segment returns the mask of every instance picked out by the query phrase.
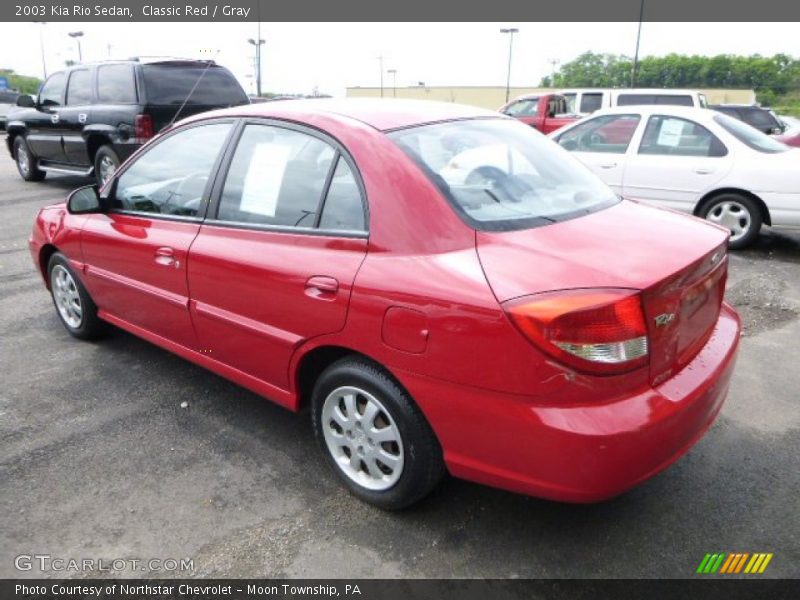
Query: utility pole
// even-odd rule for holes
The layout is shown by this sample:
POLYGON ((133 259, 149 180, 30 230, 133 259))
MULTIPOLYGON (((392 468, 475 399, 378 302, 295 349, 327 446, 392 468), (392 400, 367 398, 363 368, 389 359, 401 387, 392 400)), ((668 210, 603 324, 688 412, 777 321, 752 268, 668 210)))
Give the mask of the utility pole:
POLYGON ((506 91, 505 97, 506 99, 506 104, 509 100, 510 90, 510 80, 512 60, 513 42, 514 34, 520 31, 516 28, 503 28, 499 31, 504 34, 509 34, 509 41, 508 64, 507 76, 506 91))
POLYGON ((391 74, 393 79, 392 80, 393 98, 396 98, 396 76, 397 70, 395 69, 389 69, 388 68, 387 73, 391 74))
POLYGON ((561 62, 557 59, 553 58, 548 60, 548 61, 551 65, 551 81, 550 79, 551 86, 555 86, 555 75, 556 65, 560 63, 561 62))
POLYGON ((77 44, 78 54, 78 62, 82 64, 82 51, 81 47, 80 38, 84 35, 83 31, 77 31, 73 32, 68 32, 69 37, 71 37, 76 40, 77 44))
POLYGON ((638 68, 638 62, 640 42, 641 33, 645 0, 641 0, 640 7, 640 11, 638 28, 636 44, 635 53, 631 76, 631 88, 635 87, 636 83, 638 68))

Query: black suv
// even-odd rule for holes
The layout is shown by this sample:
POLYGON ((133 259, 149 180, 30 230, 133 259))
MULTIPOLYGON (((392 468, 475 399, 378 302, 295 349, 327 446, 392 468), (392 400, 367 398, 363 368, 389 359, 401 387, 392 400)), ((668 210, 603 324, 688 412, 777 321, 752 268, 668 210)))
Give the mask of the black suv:
POLYGON ((755 105, 710 105, 709 108, 725 114, 744 122, 761 131, 767 134, 778 134, 783 133, 785 128, 783 124, 771 110, 755 105))
POLYGON ((122 162, 151 137, 177 119, 207 110, 250 103, 246 93, 228 70, 210 61, 133 59, 77 65, 53 74, 44 82, 35 101, 26 95, 20 96, 16 105, 24 108, 10 112, 6 126, 8 150, 16 161, 20 175, 27 181, 41 181, 48 171, 84 175, 94 174, 99 184, 103 184, 122 162))

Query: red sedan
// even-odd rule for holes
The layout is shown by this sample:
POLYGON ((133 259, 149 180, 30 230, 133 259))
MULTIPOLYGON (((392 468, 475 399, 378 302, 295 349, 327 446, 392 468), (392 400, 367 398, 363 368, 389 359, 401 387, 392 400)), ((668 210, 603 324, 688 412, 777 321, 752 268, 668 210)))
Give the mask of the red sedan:
POLYGON ((740 329, 738 315, 723 300, 727 269, 727 231, 690 217, 621 200, 561 148, 514 119, 468 107, 424 102, 314 100, 259 104, 202 114, 175 125, 132 156, 100 192, 90 186, 73 192, 68 201, 39 211, 29 246, 67 332, 80 339, 96 336, 110 323, 192 361, 294 411, 309 406, 317 439, 333 470, 357 497, 387 509, 406 506, 427 495, 444 473, 522 493, 564 501, 587 502, 613 497, 660 471, 681 456, 703 435, 721 409, 733 370, 740 329))
POLYGON ((774 137, 788 146, 800 148, 800 129, 795 129, 780 135, 774 137))

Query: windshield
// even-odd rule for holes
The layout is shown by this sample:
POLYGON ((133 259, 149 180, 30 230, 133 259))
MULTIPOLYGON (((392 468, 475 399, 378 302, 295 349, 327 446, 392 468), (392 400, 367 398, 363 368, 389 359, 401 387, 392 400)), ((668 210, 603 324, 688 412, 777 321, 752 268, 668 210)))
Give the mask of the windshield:
POLYGON ((777 153, 789 151, 789 147, 782 143, 770 137, 758 130, 743 122, 723 114, 717 114, 713 118, 716 122, 728 132, 750 148, 763 153, 777 153))
POLYGON ((612 191, 568 153, 527 125, 508 119, 487 119, 458 121, 417 127, 391 132, 390 136, 427 174, 468 224, 477 229, 498 231, 523 229, 580 215, 614 204, 619 200, 612 191))
POLYGON ((234 77, 225 68, 211 66, 204 73, 205 65, 191 66, 177 65, 152 64, 143 66, 142 70, 148 103, 159 105, 181 105, 191 93, 186 105, 196 105, 229 106, 245 104, 249 102, 245 93, 234 77))

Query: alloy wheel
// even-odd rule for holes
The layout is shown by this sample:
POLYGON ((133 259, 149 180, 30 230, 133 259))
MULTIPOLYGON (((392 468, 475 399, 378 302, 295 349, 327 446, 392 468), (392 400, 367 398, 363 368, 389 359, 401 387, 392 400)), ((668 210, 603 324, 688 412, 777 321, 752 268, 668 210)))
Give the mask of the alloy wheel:
POLYGON ((79 292, 75 281, 69 271, 61 265, 57 265, 53 267, 51 274, 51 284, 57 309, 62 318, 69 327, 76 329, 80 327, 83 319, 83 308, 79 292))
POLYGON ((399 428, 386 408, 375 396, 360 388, 344 385, 332 391, 325 399, 322 410, 322 429, 326 445, 338 468, 350 479, 364 488, 375 491, 387 490, 397 483, 402 474, 404 463, 404 448, 399 428))

